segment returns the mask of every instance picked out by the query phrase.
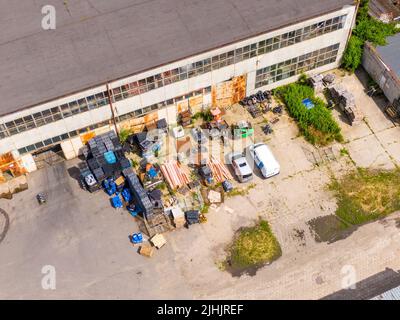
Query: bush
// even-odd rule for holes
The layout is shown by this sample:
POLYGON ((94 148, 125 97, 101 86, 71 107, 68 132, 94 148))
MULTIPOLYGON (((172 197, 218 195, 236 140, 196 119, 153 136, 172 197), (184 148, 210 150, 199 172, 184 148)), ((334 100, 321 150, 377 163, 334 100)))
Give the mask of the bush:
POLYGON ((391 23, 387 24, 369 16, 368 14, 369 0, 361 0, 357 16, 356 25, 353 31, 353 34, 350 39, 342 59, 342 66, 349 71, 354 72, 362 62, 362 58, 364 43, 368 41, 375 45, 385 45, 387 36, 393 35, 399 31, 396 27, 396 23, 391 23))
POLYGON ((331 112, 326 107, 325 103, 314 95, 314 91, 310 86, 298 83, 294 83, 283 87, 278 88, 274 91, 286 104, 290 115, 296 120, 301 131, 304 136, 310 143, 323 146, 326 145, 335 140, 340 142, 344 139, 341 134, 341 130, 339 126, 333 118, 331 112), (305 98, 310 98, 314 104, 314 108, 308 110, 302 102, 305 98))
POLYGON ((344 53, 342 60, 342 65, 345 69, 349 71, 354 72, 362 62, 363 48, 363 41, 356 36, 352 35, 350 39, 346 50, 344 53))
POLYGON ((120 141, 122 144, 126 142, 127 139, 131 133, 132 132, 128 129, 122 128, 124 129, 121 129, 119 133, 119 137, 120 141))
POLYGON ((201 118, 205 121, 208 122, 212 121, 213 119, 213 117, 210 110, 208 108, 208 110, 200 112, 197 113, 192 116, 192 119, 197 120, 201 118))

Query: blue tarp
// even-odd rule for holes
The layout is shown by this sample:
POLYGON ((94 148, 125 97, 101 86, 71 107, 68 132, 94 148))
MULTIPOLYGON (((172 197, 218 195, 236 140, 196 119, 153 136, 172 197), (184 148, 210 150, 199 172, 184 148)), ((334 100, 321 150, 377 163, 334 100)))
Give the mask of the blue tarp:
POLYGON ((104 153, 104 157, 107 163, 110 164, 115 164, 117 161, 116 157, 113 151, 109 151, 109 152, 104 153))
POLYGON ((312 109, 315 105, 314 104, 311 100, 312 99, 306 98, 308 99, 304 99, 302 102, 308 110, 312 109))

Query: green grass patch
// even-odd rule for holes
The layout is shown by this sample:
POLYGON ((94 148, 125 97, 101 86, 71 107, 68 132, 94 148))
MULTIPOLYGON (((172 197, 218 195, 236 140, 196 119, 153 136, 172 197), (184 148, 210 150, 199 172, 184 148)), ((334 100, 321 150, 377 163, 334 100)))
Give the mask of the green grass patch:
POLYGON ((245 196, 249 194, 250 190, 254 189, 257 186, 255 185, 257 184, 253 183, 244 188, 235 188, 228 193, 226 193, 226 196, 229 197, 241 196, 245 196))
POLYGON ((291 116, 296 120, 302 134, 303 134, 307 141, 314 145, 324 146, 334 141, 343 142, 343 137, 339 126, 333 117, 331 111, 326 106, 323 100, 315 96, 313 88, 306 84, 302 76, 297 83, 293 83, 286 86, 279 87, 274 90, 274 94, 282 99, 286 105, 291 116), (302 102, 303 100, 308 98, 311 99, 314 105, 314 108, 308 110, 302 102))
POLYGON ((400 170, 397 169, 392 171, 360 169, 347 175, 340 180, 333 180, 329 187, 336 194, 338 207, 336 211, 336 215, 348 224, 354 225, 358 225, 384 217, 396 211, 400 210, 400 170))
POLYGON ((248 268, 260 266, 272 262, 280 257, 282 253, 280 245, 273 233, 267 221, 261 219, 254 227, 244 228, 238 231, 233 243, 230 248, 229 256, 230 266, 233 268, 248 268))
POLYGON ((343 156, 349 156, 349 152, 346 148, 342 148, 340 151, 340 155, 343 156))

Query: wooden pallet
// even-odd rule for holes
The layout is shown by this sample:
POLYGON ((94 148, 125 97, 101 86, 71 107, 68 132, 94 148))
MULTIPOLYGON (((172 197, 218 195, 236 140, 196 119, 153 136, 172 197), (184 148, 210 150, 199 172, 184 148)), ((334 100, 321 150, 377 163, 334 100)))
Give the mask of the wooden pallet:
POLYGON ((167 232, 168 232, 174 229, 174 226, 173 226, 170 218, 164 214, 162 213, 157 213, 147 219, 143 219, 144 225, 146 229, 146 232, 149 237, 152 237, 157 234, 161 234, 167 232))

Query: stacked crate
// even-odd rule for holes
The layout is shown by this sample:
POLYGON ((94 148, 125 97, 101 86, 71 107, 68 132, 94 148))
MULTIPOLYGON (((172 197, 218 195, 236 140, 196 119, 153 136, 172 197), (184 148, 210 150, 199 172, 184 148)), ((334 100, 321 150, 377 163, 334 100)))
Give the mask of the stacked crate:
POLYGON ((350 121, 352 125, 357 125, 362 121, 364 117, 361 111, 356 106, 354 95, 339 85, 334 86, 330 87, 330 92, 332 97, 339 106, 342 111, 346 114, 350 121))
POLYGON ((129 185, 131 191, 136 201, 135 201, 140 207, 143 211, 144 216, 147 218, 153 215, 153 210, 154 208, 152 203, 146 192, 140 182, 138 177, 131 167, 123 170, 123 174, 125 178, 129 185))

